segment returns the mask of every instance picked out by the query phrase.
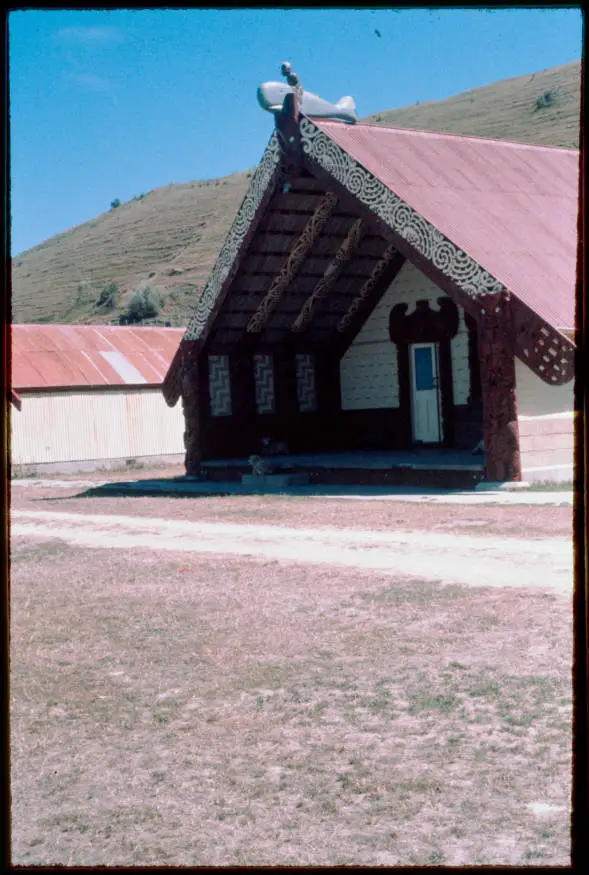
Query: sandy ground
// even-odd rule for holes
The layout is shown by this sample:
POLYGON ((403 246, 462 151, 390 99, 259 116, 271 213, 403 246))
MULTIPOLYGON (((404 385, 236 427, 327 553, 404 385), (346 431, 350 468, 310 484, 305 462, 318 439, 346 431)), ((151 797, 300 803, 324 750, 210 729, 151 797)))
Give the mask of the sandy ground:
POLYGON ((23 865, 535 865, 567 865, 570 791, 572 515, 570 506, 491 504, 468 506, 274 496, 163 497, 95 495, 71 480, 11 490, 11 724, 13 863, 23 865))
POLYGON ((503 586, 530 587, 568 595, 572 592, 573 570, 572 539, 556 538, 542 541, 519 538, 409 531, 379 532, 355 529, 290 527, 282 525, 263 525, 196 522, 127 516, 13 509, 11 531, 13 537, 58 538, 75 545, 87 547, 129 549, 140 547, 158 550, 237 555, 294 562, 372 569, 397 574, 413 575, 445 583, 457 583, 476 586, 503 586))

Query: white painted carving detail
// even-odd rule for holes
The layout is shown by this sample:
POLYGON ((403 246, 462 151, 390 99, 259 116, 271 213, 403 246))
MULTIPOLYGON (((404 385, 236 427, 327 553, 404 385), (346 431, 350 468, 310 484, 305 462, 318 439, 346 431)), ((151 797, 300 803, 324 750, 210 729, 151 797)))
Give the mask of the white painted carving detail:
POLYGON ((317 407, 315 377, 315 370, 313 357, 309 354, 296 354, 296 369, 297 391, 300 412, 308 412, 315 411, 317 407))
POLYGON ((197 340, 202 334, 223 285, 233 266, 245 236, 277 169, 281 156, 281 152, 276 132, 274 132, 260 162, 253 175, 251 182, 201 296, 189 321, 184 340, 197 340))
POLYGON ((232 412, 230 381, 229 358, 225 355, 208 355, 209 377, 209 388, 210 408, 212 416, 230 416, 232 412))
POLYGON ((254 373, 255 385, 256 407, 258 414, 269 414, 274 412, 275 408, 274 378, 273 371, 273 360, 271 355, 266 355, 258 354, 254 356, 254 373))
POLYGON ((505 291, 505 287, 469 256, 449 240, 386 186, 307 119, 303 117, 300 123, 302 148, 305 153, 319 164, 393 230, 409 243, 466 293, 471 296, 494 294, 505 291))

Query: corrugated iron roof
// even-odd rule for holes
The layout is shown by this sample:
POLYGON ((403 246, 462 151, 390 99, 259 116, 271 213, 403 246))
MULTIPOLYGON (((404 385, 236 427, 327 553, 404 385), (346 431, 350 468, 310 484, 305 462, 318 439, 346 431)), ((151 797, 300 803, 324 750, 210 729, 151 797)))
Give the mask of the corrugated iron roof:
POLYGON ((548 323, 558 329, 574 328, 579 184, 579 154, 577 150, 537 146, 457 135, 389 128, 376 125, 356 125, 313 119, 315 125, 456 245, 470 256, 548 323))
POLYGON ((185 328, 68 325, 16 324, 11 326, 12 346, 12 385, 16 390, 37 389, 56 389, 74 387, 93 387, 143 384, 160 387, 181 341, 185 328))

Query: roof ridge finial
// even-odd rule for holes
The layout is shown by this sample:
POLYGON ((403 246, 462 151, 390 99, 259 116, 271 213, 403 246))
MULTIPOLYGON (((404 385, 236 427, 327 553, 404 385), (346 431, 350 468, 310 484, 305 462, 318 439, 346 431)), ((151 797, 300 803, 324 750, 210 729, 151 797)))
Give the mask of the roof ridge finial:
POLYGON ((286 78, 287 83, 288 83, 301 101, 302 97, 303 89, 298 75, 293 71, 290 62, 283 62, 281 66, 281 75, 286 78))

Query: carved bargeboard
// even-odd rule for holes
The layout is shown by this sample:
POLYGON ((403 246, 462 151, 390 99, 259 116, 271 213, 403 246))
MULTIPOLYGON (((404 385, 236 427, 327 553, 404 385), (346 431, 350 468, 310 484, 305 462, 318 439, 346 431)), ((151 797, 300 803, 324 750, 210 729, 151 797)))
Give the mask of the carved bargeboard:
POLYGON ((234 268, 242 244, 267 190, 277 175, 282 153, 276 132, 274 132, 258 166, 254 172, 252 180, 213 268, 202 294, 188 323, 185 336, 185 340, 196 340, 201 337, 226 279, 234 268))

